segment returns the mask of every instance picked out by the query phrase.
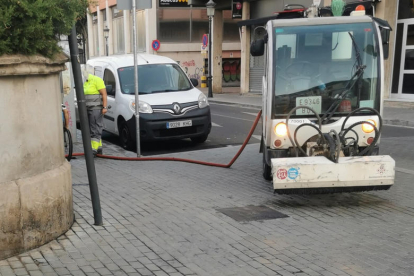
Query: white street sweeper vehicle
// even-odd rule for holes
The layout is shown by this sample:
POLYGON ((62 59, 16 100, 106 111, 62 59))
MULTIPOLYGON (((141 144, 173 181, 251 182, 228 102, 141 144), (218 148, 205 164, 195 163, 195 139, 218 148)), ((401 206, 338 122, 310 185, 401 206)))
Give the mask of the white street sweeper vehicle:
POLYGON ((265 179, 273 181, 275 193, 284 194, 304 194, 383 190, 389 189, 393 185, 395 176, 395 161, 388 155, 379 155, 379 146, 380 136, 383 125, 381 117, 383 108, 384 72, 383 60, 388 57, 388 45, 391 28, 386 21, 369 16, 322 17, 268 20, 265 28, 267 33, 263 39, 253 41, 250 52, 254 56, 265 56, 265 73, 263 77, 263 96, 262 118, 263 124, 261 150, 263 154, 263 175, 265 179))

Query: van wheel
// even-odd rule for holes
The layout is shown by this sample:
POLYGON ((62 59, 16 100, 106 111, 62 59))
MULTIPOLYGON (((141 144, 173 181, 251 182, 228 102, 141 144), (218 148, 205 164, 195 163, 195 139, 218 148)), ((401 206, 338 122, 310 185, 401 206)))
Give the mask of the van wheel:
MULTIPOLYGON (((262 164, 263 168, 263 176, 265 180, 272 180, 271 167, 272 166, 270 166, 266 163, 265 156, 265 152, 263 152, 263 157, 262 161, 263 165, 262 164)), ((264 150, 266 150, 265 148, 264 150)))
POLYGON ((128 127, 125 122, 122 122, 120 126, 119 132, 120 142, 121 147, 125 149, 126 150, 133 150, 133 143, 130 131, 128 127))
POLYGON ((207 140, 208 136, 209 135, 204 135, 202 136, 193 137, 189 138, 191 139, 193 143, 203 143, 207 140))

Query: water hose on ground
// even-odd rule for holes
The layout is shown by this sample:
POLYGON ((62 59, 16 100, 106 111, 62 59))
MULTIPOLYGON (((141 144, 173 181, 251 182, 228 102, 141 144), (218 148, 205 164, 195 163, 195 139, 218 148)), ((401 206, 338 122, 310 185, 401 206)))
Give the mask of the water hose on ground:
MULTIPOLYGON (((228 164, 215 163, 189 159, 172 157, 128 157, 114 156, 97 154, 97 157, 108 159, 116 160, 131 161, 174 161, 190 163, 208 166, 227 168, 230 168, 234 163, 243 151, 251 137, 261 117, 262 111, 260 110, 256 117, 256 118, 244 142, 239 150, 236 154, 228 164)), ((83 156, 85 153, 73 153, 72 157, 73 156, 83 156)))

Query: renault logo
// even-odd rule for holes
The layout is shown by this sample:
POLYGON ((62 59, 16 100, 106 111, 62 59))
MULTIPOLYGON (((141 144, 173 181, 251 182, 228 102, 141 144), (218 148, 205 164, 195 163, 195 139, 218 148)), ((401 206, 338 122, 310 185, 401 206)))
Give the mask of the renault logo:
POLYGON ((176 102, 173 106, 174 113, 178 115, 179 113, 180 115, 181 108, 179 104, 177 103, 176 102))

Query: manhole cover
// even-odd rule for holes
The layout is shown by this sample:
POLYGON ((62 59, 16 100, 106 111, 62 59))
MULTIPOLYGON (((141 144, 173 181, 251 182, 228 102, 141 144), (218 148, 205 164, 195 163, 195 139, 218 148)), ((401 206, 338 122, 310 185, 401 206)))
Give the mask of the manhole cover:
POLYGON ((269 208, 265 206, 247 206, 243 207, 225 208, 219 209, 216 210, 232 218, 237 221, 248 221, 267 220, 271 219, 284 218, 288 217, 288 216, 273 209, 269 208))

